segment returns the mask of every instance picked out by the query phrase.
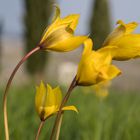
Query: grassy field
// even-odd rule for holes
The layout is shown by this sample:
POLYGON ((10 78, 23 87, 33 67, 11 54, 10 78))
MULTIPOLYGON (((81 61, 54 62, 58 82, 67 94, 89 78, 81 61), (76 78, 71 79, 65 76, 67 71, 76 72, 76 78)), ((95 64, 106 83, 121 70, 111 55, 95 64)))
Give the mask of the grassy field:
MULTIPOLYGON (((74 91, 68 104, 71 105, 75 105, 79 111, 79 115, 74 112, 65 112, 61 131, 60 140, 140 140, 140 94, 134 93, 136 92, 124 94, 115 92, 111 92, 109 96, 104 100, 100 100, 92 93, 84 93, 83 88, 79 88, 74 91)), ((34 108, 34 104, 35 90, 34 86, 29 86, 31 87, 27 87, 16 89, 12 89, 8 98, 8 110, 9 110, 8 114, 10 130, 10 136, 11 140, 34 140, 37 129, 40 121, 34 108)), ((48 140, 50 132, 52 128, 54 117, 46 121, 45 125, 41 134, 40 140, 48 140)), ((0 140, 4 140, 4 130, 2 120, 2 115, 0 115, 0 140)), ((0 90, 0 107, 2 103, 2 90, 0 90)), ((2 110, 1 108, 0 114, 2 114, 2 110)))

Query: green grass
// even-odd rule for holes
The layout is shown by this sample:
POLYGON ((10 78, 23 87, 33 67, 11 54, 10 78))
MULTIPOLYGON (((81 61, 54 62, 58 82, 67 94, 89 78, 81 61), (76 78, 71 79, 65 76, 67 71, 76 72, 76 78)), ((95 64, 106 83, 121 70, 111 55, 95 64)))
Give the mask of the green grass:
MULTIPOLYGON (((79 114, 69 111, 65 113, 62 125, 60 140, 140 140, 140 94, 135 93, 130 93, 124 94, 111 92, 108 98, 102 101, 97 98, 94 94, 90 93, 89 94, 83 93, 83 88, 79 88, 73 92, 69 102, 67 103, 70 105, 74 105, 79 109, 79 114)), ((10 132, 10 140, 34 140, 37 129, 40 121, 34 108, 34 102, 35 92, 34 85, 30 87, 26 87, 17 89, 12 89, 8 98, 8 113, 10 132)), ((53 117, 46 121, 45 125, 41 134, 40 140, 48 140, 53 125, 54 117, 53 117)), ((0 140, 4 140, 4 130, 3 125, 2 118, 0 118, 0 140)), ((0 106, 2 106, 2 90, 0 90, 0 106)), ((1 108, 0 113, 3 114, 1 108)))

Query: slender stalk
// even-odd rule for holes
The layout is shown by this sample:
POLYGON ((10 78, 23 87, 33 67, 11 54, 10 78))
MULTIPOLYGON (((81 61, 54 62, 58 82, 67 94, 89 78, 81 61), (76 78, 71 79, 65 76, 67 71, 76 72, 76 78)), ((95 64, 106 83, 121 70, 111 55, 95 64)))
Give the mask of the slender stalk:
POLYGON ((46 121, 41 121, 41 122, 39 126, 35 140, 39 140, 40 133, 43 126, 45 122, 46 121))
POLYGON ((17 71, 22 64, 33 54, 39 50, 40 50, 40 47, 39 46, 37 47, 32 50, 21 59, 21 60, 17 65, 13 71, 7 83, 4 94, 3 100, 3 104, 4 118, 5 133, 6 140, 9 140, 9 133, 8 124, 7 109, 7 99, 8 91, 12 82, 13 79, 17 71))
POLYGON ((59 140, 60 131, 62 122, 63 117, 63 113, 60 118, 60 120, 58 124, 58 128, 56 132, 56 136, 55 140, 59 140))
POLYGON ((58 112, 56 117, 54 125, 52 131, 50 138, 50 140, 53 140, 54 134, 55 136, 55 130, 59 129, 58 128, 58 125, 61 117, 62 111, 63 106, 64 106, 69 98, 72 91, 77 85, 76 81, 76 77, 75 77, 72 82, 65 96, 62 101, 58 112))

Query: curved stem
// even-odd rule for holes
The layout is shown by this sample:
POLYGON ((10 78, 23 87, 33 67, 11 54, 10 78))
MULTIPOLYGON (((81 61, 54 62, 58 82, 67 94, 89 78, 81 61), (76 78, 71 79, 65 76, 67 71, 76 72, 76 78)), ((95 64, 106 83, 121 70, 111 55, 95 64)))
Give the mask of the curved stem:
POLYGON ((12 82, 13 79, 16 73, 19 68, 31 55, 41 49, 40 48, 38 45, 37 47, 32 50, 21 59, 21 60, 17 65, 13 71, 9 79, 5 89, 3 100, 3 104, 4 118, 5 133, 6 140, 9 140, 9 135, 8 124, 7 109, 7 97, 8 91, 12 82))
POLYGON ((62 111, 63 106, 64 106, 69 98, 72 91, 77 85, 76 81, 76 77, 75 77, 72 82, 65 96, 62 101, 58 112, 56 117, 54 125, 52 131, 50 138, 50 140, 53 140, 54 134, 55 136, 55 130, 59 129, 58 128, 58 125, 61 117, 62 111))
POLYGON ((60 120, 58 124, 58 128, 56 132, 56 136, 55 140, 59 140, 60 131, 62 122, 63 117, 63 113, 60 118, 60 120))
POLYGON ((39 126, 35 140, 39 140, 40 133, 43 126, 45 122, 46 121, 41 121, 41 122, 39 126))

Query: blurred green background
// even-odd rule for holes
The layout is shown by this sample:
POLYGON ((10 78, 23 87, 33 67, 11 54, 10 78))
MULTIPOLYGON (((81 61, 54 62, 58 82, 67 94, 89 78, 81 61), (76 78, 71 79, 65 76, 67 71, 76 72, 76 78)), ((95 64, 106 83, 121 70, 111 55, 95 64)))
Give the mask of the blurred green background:
MULTIPOLYGON (((94 92, 90 91, 86 91, 82 88, 78 88, 74 90, 68 103, 68 105, 74 105, 78 108, 79 112, 78 114, 70 111, 66 111, 63 120, 61 131, 60 140, 139 140, 140 136, 139 129, 140 131, 140 118, 139 120, 140 112, 140 106, 139 102, 140 100, 140 96, 138 92, 130 92, 124 93, 115 91, 111 91, 108 97, 102 100, 95 96, 94 92)), ((31 86, 27 86, 20 88, 12 88, 10 92, 10 96, 8 98, 9 103, 8 104, 8 114, 10 130, 10 136, 11 140, 23 140, 27 139, 30 140, 35 139, 35 135, 40 121, 35 110, 34 105, 35 89, 33 85, 29 85, 31 86)), ((52 129, 54 116, 46 121, 41 133, 40 140, 48 139, 51 129, 52 129)), ((3 127, 0 127, 0 135, 2 140, 4 139, 4 131, 3 127)), ((0 120, 0 126, 2 126, 2 120, 0 120)), ((65 87, 62 91, 66 91, 65 87)), ((0 101, 0 107, 1 105, 1 99, 0 101)))

